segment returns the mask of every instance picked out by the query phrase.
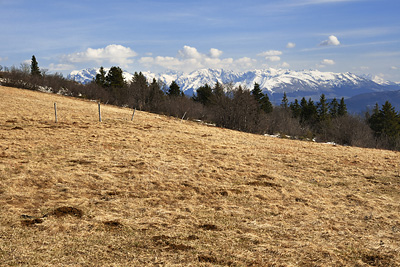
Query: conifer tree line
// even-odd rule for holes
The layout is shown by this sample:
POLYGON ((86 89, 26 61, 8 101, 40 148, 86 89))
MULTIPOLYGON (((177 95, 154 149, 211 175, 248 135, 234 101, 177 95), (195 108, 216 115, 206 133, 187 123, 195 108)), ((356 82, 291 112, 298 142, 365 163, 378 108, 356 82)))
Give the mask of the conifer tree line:
POLYGON ((33 90, 41 90, 50 89, 54 93, 62 93, 72 96, 96 100, 110 104, 134 108, 145 111, 174 116, 179 118, 194 119, 212 123, 219 127, 260 134, 279 134, 283 137, 312 140, 323 142, 329 141, 345 145, 400 150, 400 115, 388 101, 380 108, 377 104, 371 113, 366 113, 364 117, 348 114, 344 98, 327 100, 324 94, 321 95, 319 101, 315 102, 310 98, 295 99, 290 103, 285 92, 279 106, 273 106, 267 93, 263 92, 257 83, 250 89, 217 82, 213 85, 205 85, 197 88, 196 94, 191 97, 186 96, 175 81, 168 85, 154 79, 150 83, 141 72, 135 72, 131 81, 125 81, 122 69, 116 66, 111 67, 107 73, 102 66, 92 82, 84 85, 64 78, 61 74, 48 74, 46 70, 40 70, 36 57, 32 56, 31 65, 21 64, 20 68, 13 67, 9 68, 0 66, 1 85, 11 86, 33 90))

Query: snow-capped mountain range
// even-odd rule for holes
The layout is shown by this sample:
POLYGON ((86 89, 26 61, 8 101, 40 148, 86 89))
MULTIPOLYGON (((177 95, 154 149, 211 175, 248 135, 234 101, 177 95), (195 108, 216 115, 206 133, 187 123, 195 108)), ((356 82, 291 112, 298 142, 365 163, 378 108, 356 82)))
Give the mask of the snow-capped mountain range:
MULTIPOLYGON (((171 71, 157 74, 150 72, 142 72, 150 83, 153 79, 159 80, 168 86, 174 81, 178 84, 185 93, 190 96, 201 86, 206 84, 213 86, 217 81, 222 84, 226 84, 230 83, 235 86, 241 86, 252 90, 254 83, 258 83, 264 92, 269 94, 275 102, 286 92, 289 99, 302 97, 318 99, 322 93, 328 98, 339 98, 343 97, 348 98, 362 93, 379 92, 390 90, 400 90, 400 84, 396 83, 389 83, 385 81, 376 82, 366 76, 362 77, 348 72, 344 73, 323 72, 316 70, 305 70, 299 71, 280 69, 271 69, 256 70, 241 72, 219 69, 202 69, 187 73, 171 71)), ((99 69, 94 68, 71 72, 68 78, 82 83, 86 83, 92 81, 99 69)), ((131 81, 133 74, 124 71, 124 77, 127 82, 131 81)))

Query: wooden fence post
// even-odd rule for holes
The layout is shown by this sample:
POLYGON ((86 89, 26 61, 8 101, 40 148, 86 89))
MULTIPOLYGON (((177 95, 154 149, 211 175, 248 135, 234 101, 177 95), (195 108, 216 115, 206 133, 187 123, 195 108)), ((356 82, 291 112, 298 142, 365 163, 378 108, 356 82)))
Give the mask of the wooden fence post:
POLYGON ((101 115, 101 108, 100 103, 99 101, 98 106, 99 118, 99 122, 102 122, 101 115))
POLYGON ((57 105, 58 104, 54 103, 55 117, 55 123, 59 122, 58 121, 57 114, 57 105))
POLYGON ((131 120, 132 122, 136 111, 136 108, 135 108, 132 115, 131 120))
POLYGON ((187 113, 187 110, 183 115, 181 119, 182 122, 185 117, 187 113))

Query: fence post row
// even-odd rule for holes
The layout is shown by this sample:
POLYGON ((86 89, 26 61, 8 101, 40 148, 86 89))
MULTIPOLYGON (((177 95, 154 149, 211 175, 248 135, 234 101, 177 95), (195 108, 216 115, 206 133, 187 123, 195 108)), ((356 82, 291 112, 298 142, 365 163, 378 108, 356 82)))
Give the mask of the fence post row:
MULTIPOLYGON (((54 109, 55 119, 55 123, 59 122, 58 121, 57 110, 57 104, 58 103, 54 102, 54 109)), ((99 101, 98 105, 99 121, 100 122, 102 122, 101 113, 101 105, 99 101)), ((133 111, 132 118, 131 116, 131 120, 132 122, 136 111, 136 107, 133 111)))

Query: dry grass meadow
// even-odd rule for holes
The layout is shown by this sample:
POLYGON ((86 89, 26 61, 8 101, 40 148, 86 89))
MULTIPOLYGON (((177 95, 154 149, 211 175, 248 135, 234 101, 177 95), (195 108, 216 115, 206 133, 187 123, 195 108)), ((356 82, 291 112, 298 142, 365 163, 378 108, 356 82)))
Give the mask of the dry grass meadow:
POLYGON ((132 110, 108 106, 102 106, 103 123, 98 122, 97 104, 93 102, 0 86, 0 266, 318 266, 400 266, 400 153, 388 151, 328 145, 248 134, 138 111, 131 122, 132 110), (58 107, 58 123, 54 121, 54 101, 58 107))

